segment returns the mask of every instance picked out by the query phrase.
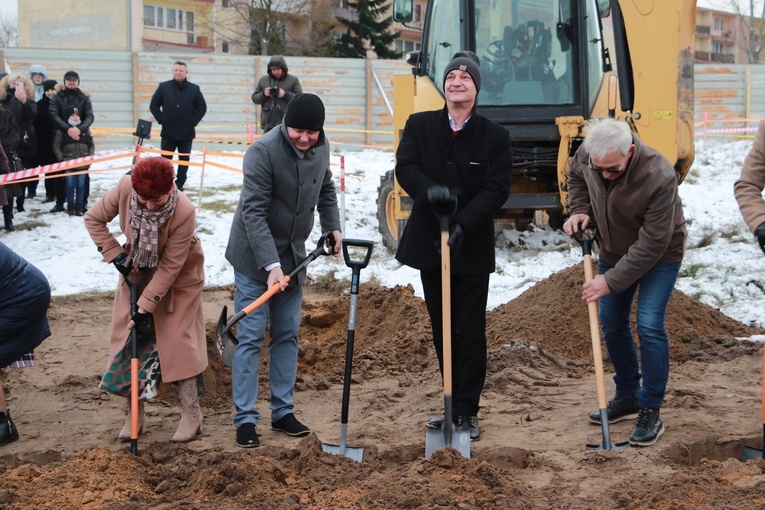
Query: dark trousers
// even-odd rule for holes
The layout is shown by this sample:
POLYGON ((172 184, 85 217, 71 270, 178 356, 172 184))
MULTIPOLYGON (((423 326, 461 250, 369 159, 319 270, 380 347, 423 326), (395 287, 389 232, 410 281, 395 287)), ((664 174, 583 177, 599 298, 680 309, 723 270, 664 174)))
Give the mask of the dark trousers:
MULTIPOLYGON (((173 152, 177 150, 179 154, 178 158, 179 160, 188 162, 190 158, 188 155, 191 152, 193 140, 176 140, 163 137, 161 140, 161 150, 173 152)), ((183 164, 178 164, 176 175, 176 185, 179 190, 183 190, 184 185, 187 179, 188 166, 183 164)), ((168 159, 172 159, 172 155, 165 155, 164 157, 168 159)))
MULTIPOLYGON (((474 416, 478 413, 481 393, 485 382, 487 359, 486 322, 486 307, 488 295, 489 274, 461 275, 451 274, 452 375, 453 413, 456 416, 474 416)), ((443 373, 443 359, 441 271, 440 267, 434 270, 420 272, 426 304, 431 321, 435 348, 442 375, 443 373)))

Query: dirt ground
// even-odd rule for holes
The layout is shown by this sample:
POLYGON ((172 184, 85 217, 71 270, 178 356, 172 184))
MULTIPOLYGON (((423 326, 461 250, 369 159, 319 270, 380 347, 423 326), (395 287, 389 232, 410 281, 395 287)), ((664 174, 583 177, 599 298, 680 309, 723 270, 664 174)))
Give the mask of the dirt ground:
MULTIPOLYGON (((307 291, 300 342, 299 379, 295 396, 297 415, 313 429, 309 437, 297 440, 269 430, 267 385, 261 387, 261 448, 245 450, 235 447, 229 375, 213 348, 211 334, 223 305, 232 306, 232 288, 210 289, 204 293, 211 367, 204 373, 208 393, 202 397, 204 433, 186 446, 169 443, 180 416, 174 385, 163 386, 159 396, 148 403, 146 432, 139 440, 140 455, 134 458, 115 438, 124 421, 125 402, 96 389, 106 363, 111 296, 55 298, 49 314, 54 334, 37 350, 37 367, 1 373, 21 439, 0 449, 0 509, 236 509, 245 508, 290 509, 486 508, 499 509, 736 509, 765 507, 765 462, 759 459, 740 463, 743 446, 762 447, 760 400, 763 346, 734 339, 764 332, 737 322, 676 291, 668 315, 672 364, 663 418, 667 431, 653 447, 616 451, 585 451, 584 444, 601 442, 602 427, 587 424, 586 413, 597 408, 586 305, 578 298, 584 274, 580 265, 559 272, 488 315, 489 370, 479 418, 483 437, 471 445, 471 460, 448 447, 425 459, 425 420, 442 413, 443 400, 424 302, 409 287, 385 288, 361 284, 347 443, 364 448, 363 462, 322 452, 322 442, 339 442, 343 366, 350 297, 307 291)), ((613 441, 626 441, 633 424, 624 421, 610 426, 613 441)), ((613 395, 610 365, 606 363, 607 395, 613 395)))

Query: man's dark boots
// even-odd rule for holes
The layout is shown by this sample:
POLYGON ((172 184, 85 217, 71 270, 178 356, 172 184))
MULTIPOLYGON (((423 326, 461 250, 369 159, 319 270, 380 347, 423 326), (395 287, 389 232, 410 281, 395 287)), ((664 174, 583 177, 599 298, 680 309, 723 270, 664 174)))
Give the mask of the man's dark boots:
MULTIPOLYGON (((629 419, 633 419, 637 417, 639 409, 638 404, 638 398, 636 394, 617 394, 614 398, 609 401, 607 405, 607 415, 610 424, 629 419)), ((591 423, 601 425, 601 419, 600 410, 589 413, 588 417, 591 423)))
POLYGON ((9 409, 6 413, 0 412, 0 446, 13 442, 19 439, 19 435, 14 423, 12 422, 9 409))
POLYGON ((75 214, 75 206, 69 205, 67 208, 68 215, 70 216, 74 216, 75 214))
POLYGON ((5 229, 8 231, 15 231, 15 228, 13 224, 13 210, 12 205, 6 205, 2 207, 5 225, 5 229))
POLYGON ((76 205, 75 207, 74 205, 75 213, 73 213, 77 216, 82 216, 84 215, 83 210, 83 206, 81 205, 76 205))

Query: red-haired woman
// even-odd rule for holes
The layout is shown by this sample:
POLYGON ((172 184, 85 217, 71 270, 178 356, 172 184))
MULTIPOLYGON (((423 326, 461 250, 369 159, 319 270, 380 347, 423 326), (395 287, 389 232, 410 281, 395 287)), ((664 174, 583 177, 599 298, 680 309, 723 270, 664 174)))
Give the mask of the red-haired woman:
MULTIPOLYGON (((207 365, 206 338, 201 297, 204 284, 204 256, 200 240, 195 233, 195 209, 188 197, 177 190, 173 182, 174 172, 172 164, 164 158, 153 157, 139 160, 130 174, 125 176, 85 214, 85 224, 100 253, 106 262, 114 263, 123 274, 132 267, 131 279, 140 272, 147 274, 140 287, 137 313, 130 318, 130 292, 122 277, 115 293, 110 344, 111 361, 100 387, 107 391, 123 396, 129 396, 129 383, 122 376, 130 367, 122 362, 130 358, 130 347, 127 343, 132 325, 145 332, 143 325, 154 325, 137 344, 142 350, 141 360, 158 360, 162 382, 177 382, 182 409, 180 425, 171 441, 188 442, 201 432, 202 418, 198 395, 198 381, 207 365), (119 215, 120 229, 128 239, 122 247, 106 224, 119 215)), ((142 378, 139 408, 139 432, 144 429, 143 401, 155 394, 151 379, 157 371, 147 370, 142 378)), ((130 411, 128 419, 118 437, 122 441, 130 441, 130 411)))

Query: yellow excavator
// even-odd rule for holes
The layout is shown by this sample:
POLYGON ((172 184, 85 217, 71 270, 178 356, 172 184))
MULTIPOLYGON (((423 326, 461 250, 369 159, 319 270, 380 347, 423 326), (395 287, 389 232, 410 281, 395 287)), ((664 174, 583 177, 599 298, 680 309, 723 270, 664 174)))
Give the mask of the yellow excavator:
MULTIPOLYGON (((513 146, 513 179, 508 199, 496 219, 523 228, 533 222, 560 229, 567 211, 566 175, 568 160, 583 141, 590 119, 610 116, 626 120, 640 139, 661 152, 675 167, 680 183, 693 163, 693 71, 696 0, 429 0, 425 16, 420 50, 408 55, 413 74, 394 76, 394 139, 396 147, 408 116, 414 112, 444 108, 442 81, 444 67, 458 50, 471 50, 481 58, 482 87, 477 100, 477 112, 508 128, 513 146)), ((413 202, 396 182, 392 169, 382 176, 377 201, 379 227, 386 247, 396 249, 413 202)), ((393 19, 405 25, 412 21, 413 0, 393 0, 393 19)))

